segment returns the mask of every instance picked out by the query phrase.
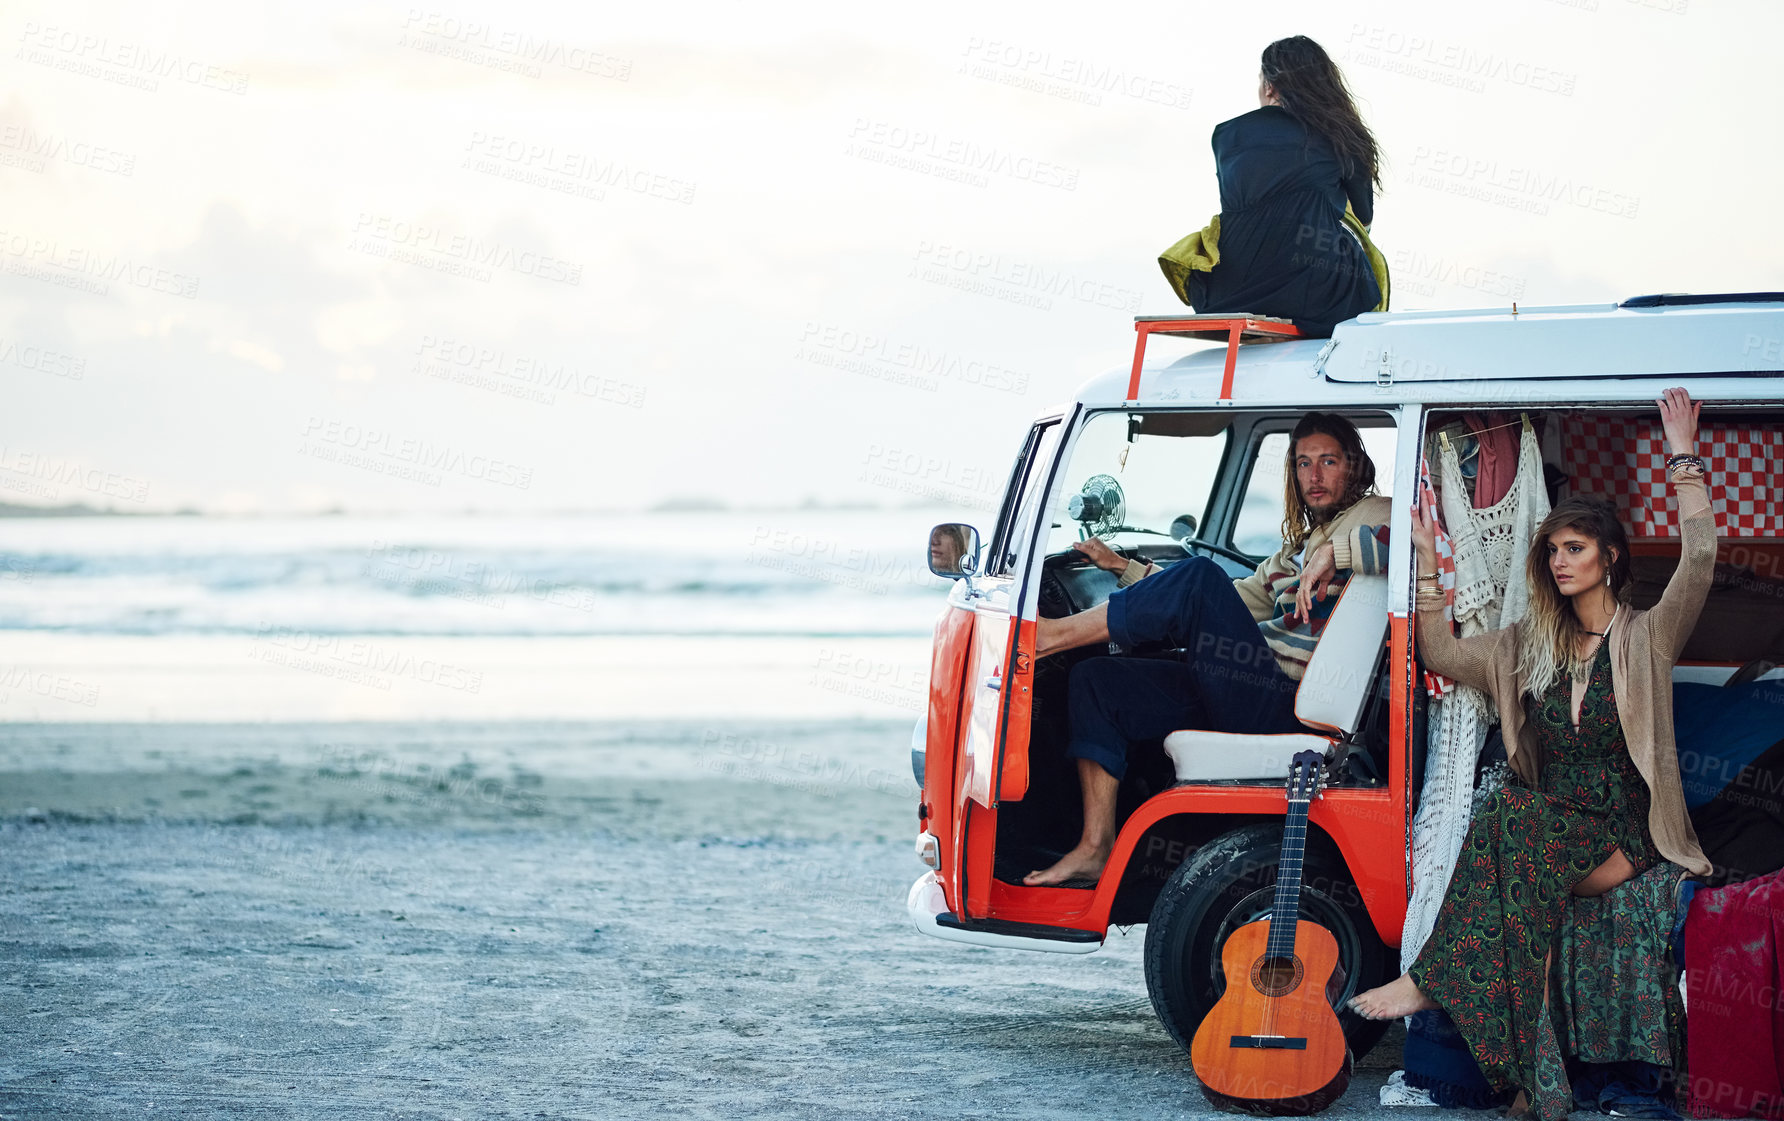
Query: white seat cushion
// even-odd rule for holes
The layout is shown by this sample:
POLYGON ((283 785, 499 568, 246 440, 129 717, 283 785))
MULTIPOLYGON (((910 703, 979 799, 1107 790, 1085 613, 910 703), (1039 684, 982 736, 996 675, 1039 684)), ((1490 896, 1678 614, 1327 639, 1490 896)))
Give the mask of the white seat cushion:
POLYGON ((1366 702, 1370 680, 1388 630, 1387 577, 1358 574, 1349 577, 1315 646, 1296 694, 1295 714, 1302 723, 1343 735, 1354 732, 1366 702))
POLYGON ((1295 733, 1268 735, 1236 734, 1197 730, 1182 730, 1170 734, 1164 741, 1164 749, 1174 762, 1177 782, 1227 780, 1281 783, 1286 781, 1293 756, 1302 750, 1329 751, 1334 742, 1331 738, 1311 733, 1295 733))
POLYGON ((1311 732, 1263 735, 1184 730, 1171 733, 1163 743, 1175 765, 1178 782, 1223 780, 1285 782, 1293 755, 1304 750, 1329 751, 1337 741, 1336 735, 1354 733, 1367 698, 1373 670, 1388 627, 1385 576, 1351 575, 1315 647, 1297 691, 1295 715, 1304 724, 1331 729, 1334 737, 1311 732))

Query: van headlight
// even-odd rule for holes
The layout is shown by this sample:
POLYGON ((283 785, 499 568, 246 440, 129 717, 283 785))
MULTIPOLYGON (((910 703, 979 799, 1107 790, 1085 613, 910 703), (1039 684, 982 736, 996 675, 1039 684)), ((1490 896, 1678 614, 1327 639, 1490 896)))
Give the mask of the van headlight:
POLYGON ((939 840, 933 835, 924 830, 917 838, 915 848, 918 859, 926 866, 933 870, 940 871, 940 863, 939 840))

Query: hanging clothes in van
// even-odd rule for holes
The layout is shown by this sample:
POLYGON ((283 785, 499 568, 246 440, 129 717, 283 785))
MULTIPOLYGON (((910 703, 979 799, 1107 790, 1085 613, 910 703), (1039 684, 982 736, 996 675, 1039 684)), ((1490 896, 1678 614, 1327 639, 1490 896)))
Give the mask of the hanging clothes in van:
MULTIPOLYGON (((1520 567, 1536 529, 1550 508, 1543 480, 1540 444, 1527 416, 1522 418, 1519 456, 1511 489, 1489 508, 1474 509, 1463 477, 1456 444, 1440 433, 1438 441, 1444 524, 1450 538, 1455 574, 1453 613, 1458 633, 1466 638, 1521 621, 1528 607, 1528 590, 1520 567)), ((1432 929, 1470 821, 1476 766, 1494 711, 1491 700, 1478 690, 1458 684, 1432 703, 1427 719, 1430 732, 1424 787, 1412 830, 1414 886, 1402 936, 1402 967, 1411 966, 1432 929)))

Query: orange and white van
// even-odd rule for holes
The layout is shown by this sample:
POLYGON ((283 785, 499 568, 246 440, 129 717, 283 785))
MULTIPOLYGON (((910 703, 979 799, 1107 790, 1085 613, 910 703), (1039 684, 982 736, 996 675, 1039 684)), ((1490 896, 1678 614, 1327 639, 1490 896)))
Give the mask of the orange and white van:
MULTIPOLYGON (((1041 414, 1023 435, 994 524, 962 530, 966 559, 946 568, 951 549, 931 550, 932 565, 955 580, 935 629, 928 705, 911 744, 920 797, 916 850, 928 869, 908 892, 907 909, 920 932, 969 945, 1082 954, 1099 949, 1110 925, 1146 924, 1145 972, 1152 1001, 1167 1030, 1184 1046, 1224 987, 1219 950, 1234 927, 1270 913, 1286 797, 1284 738, 1320 748, 1335 766, 1311 812, 1301 914, 1335 933, 1345 977, 1342 999, 1397 976, 1399 940, 1411 887, 1410 832, 1425 761, 1426 689, 1416 661, 1409 517, 1427 435, 1471 412, 1503 409, 1536 425, 1553 490, 1608 492, 1621 505, 1637 572, 1636 607, 1652 605, 1678 557, 1676 521, 1667 517, 1655 399, 1675 384, 1703 403, 1700 438, 1723 536, 1717 581, 1676 677, 1710 682, 1749 677, 1784 659, 1784 293, 1726 296, 1654 296, 1601 305, 1367 314, 1340 325, 1330 340, 1298 339, 1288 323, 1251 317, 1139 318, 1133 362, 1088 381, 1068 405, 1041 414), (1101 648, 1034 658, 1035 619, 1083 611, 1108 597, 1116 580, 1071 548, 1089 535, 1162 566, 1201 553, 1243 576, 1280 544, 1286 434, 1310 410, 1341 413, 1357 425, 1378 469, 1378 488, 1394 497, 1387 576, 1351 579, 1316 650, 1296 706, 1305 736, 1246 737, 1186 728, 1159 745, 1138 745, 1120 789, 1114 853, 1094 888, 1026 887, 1021 878, 1073 847, 1080 829, 1080 789, 1066 746, 1067 679, 1073 663, 1101 648), (1225 342, 1189 352, 1159 336, 1225 342)), ((1354 1053, 1361 1058, 1386 1025, 1340 1014, 1354 1053)), ((1122 656, 1170 656, 1138 648, 1122 656)))

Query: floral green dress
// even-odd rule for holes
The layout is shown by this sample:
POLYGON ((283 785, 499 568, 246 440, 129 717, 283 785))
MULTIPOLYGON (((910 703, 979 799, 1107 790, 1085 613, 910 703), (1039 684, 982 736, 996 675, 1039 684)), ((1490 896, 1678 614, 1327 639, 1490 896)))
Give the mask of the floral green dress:
POLYGON ((1586 1063, 1605 1064, 1635 1061, 1672 1069, 1676 1087, 1685 1087, 1684 1011, 1671 944, 1680 883, 1687 870, 1666 860, 1601 896, 1571 899, 1552 973, 1556 1026, 1564 1054, 1586 1063))
POLYGON ((1545 1121, 1557 1121, 1572 1110, 1571 1092, 1559 1063, 1543 1060, 1557 1053, 1544 961, 1555 947, 1571 888, 1621 848, 1639 874, 1656 864, 1656 851, 1648 830, 1649 792, 1628 753, 1617 712, 1606 639, 1594 656, 1577 730, 1571 720, 1571 680, 1564 674, 1540 700, 1526 703, 1541 754, 1537 789, 1515 779, 1491 798, 1473 818, 1432 934, 1410 973, 1418 987, 1449 1014, 1485 1076, 1497 1090, 1525 1090, 1532 1110, 1545 1121))

